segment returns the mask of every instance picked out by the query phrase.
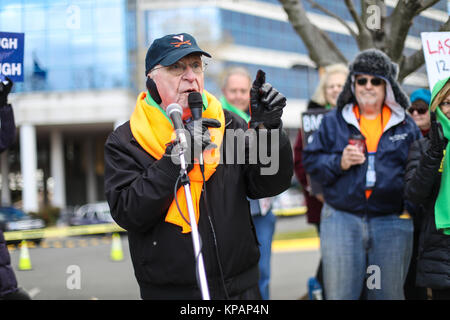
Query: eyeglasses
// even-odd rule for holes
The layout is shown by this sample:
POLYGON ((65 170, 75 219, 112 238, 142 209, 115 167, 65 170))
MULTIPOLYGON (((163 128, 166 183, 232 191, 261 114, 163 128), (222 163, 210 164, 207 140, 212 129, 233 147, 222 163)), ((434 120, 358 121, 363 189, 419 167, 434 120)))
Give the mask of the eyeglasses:
MULTIPOLYGON (((371 78, 370 81, 373 86, 378 86, 382 84, 385 81, 379 78, 371 78)), ((365 86, 367 84, 368 80, 368 78, 362 77, 357 79, 356 78, 356 83, 361 86, 365 86)))
POLYGON ((411 115, 416 111, 421 115, 425 114, 428 110, 427 108, 419 108, 415 107, 411 107, 407 109, 408 111, 411 115))
MULTIPOLYGON (((173 64, 168 66, 162 66, 154 68, 152 71, 158 69, 167 68, 168 72, 173 75, 176 76, 180 76, 186 72, 187 70, 187 66, 184 62, 178 61, 173 64)), ((208 64, 202 61, 196 61, 189 64, 188 64, 194 73, 199 74, 200 74, 206 70, 207 65, 208 64)))

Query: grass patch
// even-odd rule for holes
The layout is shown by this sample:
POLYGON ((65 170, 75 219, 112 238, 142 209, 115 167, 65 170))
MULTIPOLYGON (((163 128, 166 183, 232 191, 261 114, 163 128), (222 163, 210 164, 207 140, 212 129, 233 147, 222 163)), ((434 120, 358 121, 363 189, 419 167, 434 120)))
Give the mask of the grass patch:
POLYGON ((280 233, 276 233, 274 236, 273 240, 288 240, 293 239, 310 238, 317 237, 318 235, 315 227, 309 229, 300 231, 293 231, 280 233))

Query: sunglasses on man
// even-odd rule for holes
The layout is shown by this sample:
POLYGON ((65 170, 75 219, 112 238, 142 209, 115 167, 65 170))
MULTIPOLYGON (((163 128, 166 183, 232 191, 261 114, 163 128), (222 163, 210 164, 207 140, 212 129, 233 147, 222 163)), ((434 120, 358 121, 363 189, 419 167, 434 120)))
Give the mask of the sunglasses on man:
MULTIPOLYGON (((385 81, 379 78, 373 77, 375 78, 371 78, 370 81, 373 86, 378 86, 382 84, 385 81)), ((361 77, 361 78, 356 79, 356 83, 361 86, 365 86, 367 84, 368 80, 369 79, 365 77, 361 77)))
POLYGON ((428 108, 420 108, 413 106, 412 106, 407 109, 408 111, 411 115, 416 111, 421 115, 425 114, 428 110, 428 108))

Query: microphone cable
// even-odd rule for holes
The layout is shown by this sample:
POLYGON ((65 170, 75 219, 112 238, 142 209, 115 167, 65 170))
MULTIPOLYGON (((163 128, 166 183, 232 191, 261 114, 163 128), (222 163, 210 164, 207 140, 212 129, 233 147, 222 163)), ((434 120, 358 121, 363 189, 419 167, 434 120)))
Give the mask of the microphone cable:
POLYGON ((217 261, 219 269, 220 276, 223 288, 225 295, 225 299, 228 300, 230 299, 228 293, 225 283, 224 275, 221 261, 219 253, 218 248, 217 240, 213 223, 210 216, 209 211, 207 197, 206 184, 204 172, 204 171, 203 157, 201 153, 200 170, 202 174, 203 184, 204 198, 204 202, 208 219, 211 229, 213 237, 214 245, 216 256, 217 261))
MULTIPOLYGON (((198 232, 200 246, 199 251, 197 255, 195 255, 195 266, 196 274, 195 272, 197 285, 200 289, 201 287, 199 276, 199 256, 202 252, 203 247, 203 243, 201 237, 200 232, 198 232)), ((180 170, 180 174, 177 179, 174 188, 174 197, 177 208, 180 214, 180 215, 186 223, 190 226, 191 226, 190 222, 188 221, 182 212, 178 202, 177 194, 178 186, 180 180, 183 176, 180 170)))

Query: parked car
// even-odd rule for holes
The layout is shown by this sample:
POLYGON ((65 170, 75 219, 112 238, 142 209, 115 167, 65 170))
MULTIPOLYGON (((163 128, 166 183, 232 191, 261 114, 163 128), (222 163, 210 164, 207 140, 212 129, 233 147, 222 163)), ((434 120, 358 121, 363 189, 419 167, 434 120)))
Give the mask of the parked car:
POLYGON ((115 223, 111 215, 109 206, 107 202, 99 202, 97 203, 91 203, 83 205, 76 209, 73 215, 69 220, 69 224, 73 226, 84 225, 98 224, 111 223, 115 223))
POLYGON ((305 214, 307 210, 306 203, 302 192, 298 185, 294 184, 289 188, 282 193, 274 197, 272 205, 273 211, 275 215, 280 216, 293 216, 298 215, 305 214))
MULTIPOLYGON (((34 218, 20 209, 13 207, 0 207, 0 228, 3 232, 18 231, 31 231, 39 229, 45 228, 45 221, 39 218, 34 218)), ((30 239, 29 240, 39 243, 42 239, 39 233, 32 233, 36 235, 36 238, 30 239)), ((23 239, 17 239, 13 240, 7 240, 7 243, 12 243, 19 242, 23 239)))

